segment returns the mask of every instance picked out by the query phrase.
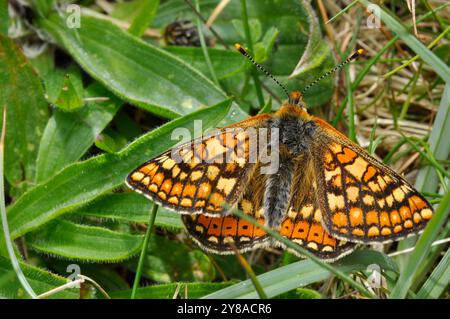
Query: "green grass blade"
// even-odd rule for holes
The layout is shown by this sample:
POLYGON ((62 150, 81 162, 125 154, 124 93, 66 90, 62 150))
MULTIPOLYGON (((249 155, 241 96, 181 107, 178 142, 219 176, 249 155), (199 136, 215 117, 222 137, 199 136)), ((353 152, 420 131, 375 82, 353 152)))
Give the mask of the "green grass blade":
MULTIPOLYGON (((67 279, 36 267, 21 262, 20 265, 23 270, 25 276, 35 291, 39 294, 41 294, 64 284, 69 283, 67 279)), ((15 278, 15 274, 10 262, 7 258, 0 256, 0 298, 7 298, 11 299, 22 298, 27 298, 19 282, 15 278)), ((79 289, 68 289, 51 296, 51 298, 66 299, 79 299, 79 289)))
MULTIPOLYGON (((443 95, 439 106, 428 142, 430 150, 435 160, 443 160, 447 159, 450 153, 450 143, 447 142, 450 140, 450 85, 448 82, 445 86, 443 95)), ((419 191, 433 193, 437 192, 440 183, 440 179, 436 170, 437 167, 431 165, 426 165, 421 168, 416 179, 415 186, 419 191)), ((402 250, 413 246, 415 242, 415 238, 410 238, 399 243, 398 250, 402 250)), ((408 264, 406 257, 400 257, 399 261, 402 268, 408 264)))
POLYGON ((328 24, 332 22, 339 17, 345 13, 355 5, 357 4, 359 0, 354 0, 343 9, 340 11, 325 23, 328 24))
POLYGON ((142 243, 142 236, 112 231, 106 228, 75 224, 71 222, 62 220, 55 220, 40 229, 27 235, 27 243, 34 249, 43 253, 72 259, 90 261, 114 262, 126 259, 138 253, 142 243))
POLYGON ((362 294, 367 297, 370 298, 374 297, 372 293, 368 291, 365 287, 343 272, 329 264, 323 261, 315 255, 302 247, 279 234, 279 233, 264 225, 259 224, 256 219, 236 209, 233 213, 238 217, 247 221, 260 228, 279 242, 286 246, 286 247, 295 251, 299 254, 303 256, 307 257, 313 261, 318 266, 328 271, 336 276, 356 289, 362 294))
POLYGON ((159 6, 160 0, 145 0, 140 2, 140 6, 138 10, 138 14, 134 18, 128 31, 134 36, 141 37, 144 33, 155 16, 159 6))
MULTIPOLYGON (((383 8, 380 7, 380 17, 383 22, 394 32, 417 54, 447 83, 450 83, 450 68, 430 50, 413 35, 407 31, 407 30, 402 24, 383 8)), ((374 6, 374 4, 369 1, 365 0, 359 0, 367 7, 370 5, 374 6)))
POLYGON ((5 162, 5 179, 13 186, 12 195, 16 196, 27 190, 34 183, 36 159, 39 146, 39 142, 48 119, 48 105, 44 97, 44 92, 41 81, 19 47, 10 39, 0 35, 0 82, 2 86, 0 90, 0 113, 4 106, 8 106, 7 111, 8 125, 6 129, 5 162))
POLYGON ((8 208, 8 216, 10 222, 11 236, 16 238, 38 227, 54 218, 90 201, 104 193, 123 184, 126 176, 139 165, 175 145, 177 141, 171 139, 172 130, 178 127, 187 128, 192 135, 194 131, 194 120, 201 120, 204 130, 215 126, 228 114, 231 102, 227 100, 218 105, 200 110, 168 123, 150 132, 139 138, 118 153, 101 155, 69 166, 53 177, 29 191, 8 208))
POLYGON ((158 209, 158 205, 153 204, 150 214, 146 232, 143 242, 139 258, 135 276, 132 289, 131 295, 131 299, 135 299, 138 286, 140 282, 144 265, 145 258, 148 252, 150 237, 152 233, 154 224, 158 209))
MULTIPOLYGON (((433 154, 436 160, 446 160, 450 153, 450 142, 449 144, 450 136, 450 82, 445 85, 444 92, 435 118, 429 140, 428 141, 430 150, 433 154)), ((415 185, 416 188, 422 191, 429 192, 436 192, 439 184, 439 179, 434 168, 430 165, 421 168, 418 174, 415 185)))
POLYGON ((2 115, 2 125, 0 141, 0 224, 2 227, 3 233, 0 237, 4 239, 7 249, 9 258, 18 279, 22 286, 31 298, 35 299, 37 296, 24 275, 14 250, 14 244, 11 238, 7 219, 5 199, 4 174, 4 147, 5 143, 6 123, 7 123, 6 114, 7 112, 6 105, 2 115))
MULTIPOLYGON (((330 277, 332 273, 322 267, 318 267, 314 261, 307 259, 290 264, 262 274, 257 277, 269 298, 271 298, 299 287, 303 287, 318 282, 323 281, 330 277)), ((333 266, 341 272, 346 274, 356 271, 366 270, 369 265, 374 264, 379 265, 381 269, 388 270, 397 271, 395 263, 382 253, 371 251, 358 251, 344 258, 333 266)), ((258 297, 249 279, 206 296, 203 298, 217 299, 240 298, 256 298, 258 297)))
POLYGON ((417 294, 417 298, 431 298, 436 299, 440 297, 444 292, 450 283, 450 249, 448 249, 444 256, 423 285, 417 294))
MULTIPOLYGON (((80 216, 88 216, 97 217, 103 219, 107 219, 124 221, 136 223, 147 223, 149 214, 152 208, 153 203, 143 196, 139 194, 132 192, 128 193, 113 193, 102 196, 87 204, 76 209, 71 213, 80 216)), ((179 214, 169 210, 159 207, 155 222, 155 225, 171 229, 179 229, 184 228, 179 214)))
POLYGON ((441 228, 444 224, 450 212, 450 192, 448 192, 443 198, 433 217, 429 222, 424 232, 420 237, 416 244, 415 249, 409 258, 405 268, 401 273, 397 282, 390 295, 390 297, 396 299, 405 297, 410 287, 413 282, 416 271, 419 269, 420 265, 425 259, 430 251, 432 242, 435 240, 441 228))
POLYGON ((72 112, 63 112, 55 109, 53 115, 48 122, 41 140, 37 161, 36 181, 39 183, 52 176, 66 166, 81 158, 85 153, 94 143, 96 138, 111 120, 119 109, 122 103, 115 96, 99 85, 95 84, 87 89, 87 97, 107 97, 109 101, 90 103, 80 110, 72 112))

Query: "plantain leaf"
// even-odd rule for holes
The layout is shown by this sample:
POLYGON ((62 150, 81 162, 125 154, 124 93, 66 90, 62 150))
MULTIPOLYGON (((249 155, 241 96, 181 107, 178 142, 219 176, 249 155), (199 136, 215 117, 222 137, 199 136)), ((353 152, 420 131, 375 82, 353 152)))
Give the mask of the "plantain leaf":
POLYGON ((309 1, 303 1, 303 5, 308 14, 309 24, 308 38, 308 42, 306 47, 302 55, 300 60, 295 68, 290 75, 291 78, 298 76, 316 67, 321 65, 326 59, 330 57, 330 48, 328 44, 323 39, 321 33, 318 19, 309 1))
POLYGON ((129 258, 139 252, 142 242, 143 236, 116 232, 105 228, 75 224, 70 222, 59 219, 52 222, 37 231, 27 235, 27 241, 31 247, 38 251, 48 254, 73 259, 93 261, 114 262, 129 258))
MULTIPOLYGON (((108 21, 84 15, 81 19, 82 27, 77 29, 69 29, 57 14, 52 14, 48 19, 40 20, 40 24, 47 31, 65 48, 84 70, 121 98, 154 114, 168 118, 174 118, 191 112, 203 106, 216 104, 226 98, 225 93, 198 71, 186 63, 165 51, 140 40, 108 21)), ((233 105, 230 120, 236 121, 242 119, 247 116, 237 105, 233 105)))
MULTIPOLYGON (((150 213, 153 203, 142 195, 135 193, 112 193, 100 197, 84 206, 80 207, 73 212, 73 214, 84 216, 92 216, 100 218, 116 220, 121 220, 138 223, 148 223, 150 213)), ((180 215, 174 212, 168 210, 160 206, 156 216, 155 225, 173 229, 183 228, 180 215)))
POLYGON ((0 97, 0 111, 7 107, 5 147, 5 178, 15 189, 12 194, 17 195, 28 189, 34 183, 36 166, 36 158, 40 142, 48 116, 48 105, 44 98, 44 92, 40 80, 21 50, 12 40, 0 34, 0 82, 2 86, 0 97))

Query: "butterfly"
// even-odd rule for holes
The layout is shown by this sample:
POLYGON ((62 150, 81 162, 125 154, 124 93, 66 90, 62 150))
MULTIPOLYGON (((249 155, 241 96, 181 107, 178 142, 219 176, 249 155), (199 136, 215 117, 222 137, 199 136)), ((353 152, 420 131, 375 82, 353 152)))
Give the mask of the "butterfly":
POLYGON ((334 261, 352 252, 358 244, 385 243, 417 234, 424 228, 433 215, 433 209, 426 199, 395 171, 373 157, 325 121, 308 113, 301 92, 295 91, 289 94, 289 99, 276 112, 258 115, 224 128, 214 134, 198 138, 174 148, 141 165, 127 176, 126 183, 132 189, 145 195, 157 204, 182 214, 182 220, 190 236, 206 251, 221 254, 233 253, 235 249, 242 252, 264 247, 281 245, 259 227, 232 214, 233 209, 238 209, 255 218, 259 224, 268 226, 325 261, 334 261), (275 170, 270 171, 271 162, 275 162, 275 170))

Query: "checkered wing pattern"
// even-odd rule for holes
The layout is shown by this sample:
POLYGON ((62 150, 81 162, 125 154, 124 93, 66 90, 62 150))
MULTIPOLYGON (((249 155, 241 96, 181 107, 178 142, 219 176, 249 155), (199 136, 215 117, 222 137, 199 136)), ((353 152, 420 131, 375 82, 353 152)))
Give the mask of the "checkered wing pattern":
MULTIPOLYGON (((210 217, 203 215, 183 215, 182 219, 190 236, 204 249, 211 252, 222 254, 233 253, 233 245, 241 252, 255 249, 269 244, 269 237, 263 230, 244 220, 232 215, 217 217, 210 217)), ((259 164, 251 178, 251 183, 248 183, 243 195, 238 204, 238 208, 246 214, 256 218, 259 223, 263 225, 265 221, 263 207, 263 196, 266 176, 259 174, 259 164)))
MULTIPOLYGON (((325 230, 323 226, 322 211, 316 199, 318 194, 314 180, 314 172, 310 161, 303 162, 297 167, 292 188, 291 196, 287 213, 280 225, 279 231, 281 235, 293 241, 318 257, 326 261, 333 261, 342 257, 352 252, 356 245, 344 240, 337 239, 325 230), (298 190, 308 190, 303 192, 298 190)), ((294 250, 290 252, 296 253, 294 250)))
POLYGON ((145 163, 129 174, 126 180, 127 185, 133 189, 144 194, 152 200, 162 206, 184 214, 204 214, 208 216, 219 216, 225 214, 238 203, 253 171, 257 160, 257 142, 258 135, 255 127, 261 126, 268 117, 268 116, 257 116, 229 127, 223 128, 220 133, 197 139, 172 149, 145 163))
POLYGON ((312 147, 318 189, 318 193, 323 195, 319 197, 324 226, 330 234, 336 237, 360 243, 381 242, 386 242, 399 239, 416 234, 423 229, 433 214, 432 207, 408 182, 391 169, 374 158, 344 136, 329 132, 322 135, 312 147))

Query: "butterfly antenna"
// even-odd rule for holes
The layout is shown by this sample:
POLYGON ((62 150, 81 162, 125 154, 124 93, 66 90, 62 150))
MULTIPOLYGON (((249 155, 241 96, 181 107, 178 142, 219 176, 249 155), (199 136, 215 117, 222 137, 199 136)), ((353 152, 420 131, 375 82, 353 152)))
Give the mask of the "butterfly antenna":
POLYGON ((277 84, 281 87, 289 99, 290 96, 288 91, 285 86, 280 83, 276 78, 263 67, 255 61, 239 43, 236 43, 235 46, 236 49, 243 55, 248 59, 259 69, 263 72, 269 77, 277 84))
POLYGON ((323 79, 334 73, 350 62, 354 60, 360 56, 364 54, 364 50, 360 48, 353 53, 345 60, 315 80, 305 87, 301 92, 303 94, 313 86, 315 85, 323 79))

